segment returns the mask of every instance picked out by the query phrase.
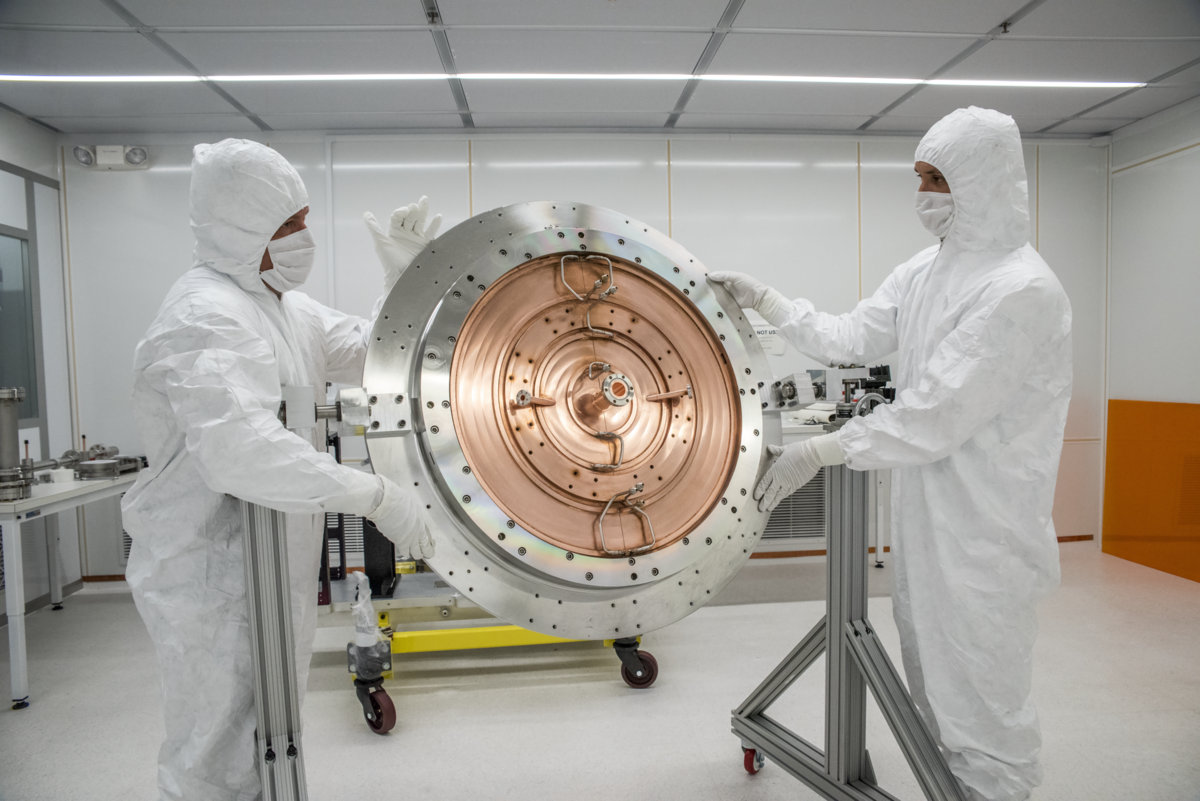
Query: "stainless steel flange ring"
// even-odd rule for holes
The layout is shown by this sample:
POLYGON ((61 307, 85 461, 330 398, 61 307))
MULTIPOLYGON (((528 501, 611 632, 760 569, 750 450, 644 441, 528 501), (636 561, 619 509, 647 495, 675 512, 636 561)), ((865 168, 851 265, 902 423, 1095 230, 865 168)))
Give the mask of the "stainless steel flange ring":
POLYGON ((427 563, 455 588, 496 616, 536 631, 571 638, 606 639, 640 635, 678 620, 706 603, 738 571, 757 543, 767 519, 750 497, 770 444, 780 442, 779 416, 763 413, 762 387, 771 380, 766 360, 750 325, 727 293, 706 283, 704 266, 669 237, 618 212, 580 203, 530 202, 484 212, 444 233, 419 254, 385 301, 373 331, 364 373, 368 449, 374 470, 413 490, 433 518, 437 553, 427 563))

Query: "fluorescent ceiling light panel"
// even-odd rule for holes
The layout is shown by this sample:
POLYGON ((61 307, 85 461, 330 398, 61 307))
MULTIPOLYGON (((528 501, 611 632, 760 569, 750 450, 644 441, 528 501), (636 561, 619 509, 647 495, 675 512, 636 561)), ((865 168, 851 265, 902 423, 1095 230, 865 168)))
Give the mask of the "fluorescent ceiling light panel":
POLYGON ((923 79, 899 77, 880 77, 710 74, 702 75, 662 73, 363 73, 348 74, 324 73, 320 74, 263 74, 188 76, 184 75, 126 75, 104 76, 69 75, 0 75, 0 82, 91 83, 176 83, 199 82, 236 83, 259 82, 370 82, 431 81, 455 79, 465 81, 678 81, 697 80, 711 82, 829 84, 985 87, 1063 88, 1091 88, 1112 89, 1145 87, 1141 82, 975 79, 923 79))

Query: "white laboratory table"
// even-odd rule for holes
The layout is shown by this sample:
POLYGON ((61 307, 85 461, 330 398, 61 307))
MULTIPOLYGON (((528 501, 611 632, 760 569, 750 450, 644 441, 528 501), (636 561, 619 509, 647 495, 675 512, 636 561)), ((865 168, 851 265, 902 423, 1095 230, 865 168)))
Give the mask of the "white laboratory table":
MULTIPOLYGON (((25 595, 21 527, 23 523, 48 515, 70 510, 82 505, 121 494, 136 480, 137 472, 131 472, 112 479, 95 479, 33 484, 30 499, 0 502, 0 531, 3 535, 3 552, 5 571, 5 594, 7 610, 13 709, 28 707, 29 700, 25 630, 25 595)), ((62 590, 57 537, 48 535, 46 542, 49 573, 51 603, 57 605, 62 601, 62 590)))

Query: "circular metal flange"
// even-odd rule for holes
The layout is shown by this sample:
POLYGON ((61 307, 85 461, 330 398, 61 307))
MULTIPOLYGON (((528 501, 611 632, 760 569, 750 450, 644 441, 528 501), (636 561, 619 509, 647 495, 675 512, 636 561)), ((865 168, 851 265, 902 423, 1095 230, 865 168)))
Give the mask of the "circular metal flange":
POLYGON ((430 244, 395 285, 376 321, 363 375, 371 419, 366 435, 373 469, 417 493, 433 517, 437 554, 427 561, 449 583, 491 613, 527 628, 564 637, 599 639, 642 634, 677 620, 707 602, 739 569, 761 536, 768 515, 758 512, 750 494, 770 445, 780 441, 779 417, 763 414, 762 386, 771 377, 752 328, 727 293, 706 283, 704 266, 670 238, 617 212, 579 203, 537 202, 503 207, 462 222, 430 244))

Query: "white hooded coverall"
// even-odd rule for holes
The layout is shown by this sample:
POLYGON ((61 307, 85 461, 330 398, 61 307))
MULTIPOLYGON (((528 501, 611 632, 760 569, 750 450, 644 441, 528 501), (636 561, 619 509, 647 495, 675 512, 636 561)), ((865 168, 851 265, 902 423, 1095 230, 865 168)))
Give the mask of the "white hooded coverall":
POLYGON ((808 300, 795 300, 781 332, 801 351, 830 364, 864 364, 897 351, 896 400, 848 423, 837 434, 849 467, 860 470, 892 468, 893 598, 905 669, 913 699, 970 799, 1023 800, 1041 779, 1039 724, 1030 698, 1031 653, 1036 633, 1035 602, 1059 582, 1058 549, 1051 512, 1072 380, 1069 302, 1057 278, 1030 244, 1027 186, 1019 132, 1011 117, 973 107, 956 111, 932 126, 914 156, 943 172, 952 193, 955 215, 944 241, 895 268, 875 293, 842 316, 819 313, 808 300))
POLYGON ((138 609, 155 644, 161 674, 167 735, 158 760, 161 799, 196 801, 250 801, 261 796, 253 745, 255 719, 239 502, 233 496, 285 511, 299 689, 305 687, 313 636, 324 511, 368 515, 379 504, 383 490, 380 477, 340 465, 328 454, 316 428, 293 434, 277 418, 282 386, 313 387, 313 403, 325 403, 325 381, 359 382, 371 323, 333 311, 295 290, 276 298, 259 278, 260 261, 272 235, 291 216, 309 204, 298 173, 277 152, 252 141, 228 140, 195 147, 190 195, 191 223, 196 239, 193 266, 173 285, 136 352, 133 408, 150 464, 122 501, 123 523, 133 542, 126 574, 138 609))

